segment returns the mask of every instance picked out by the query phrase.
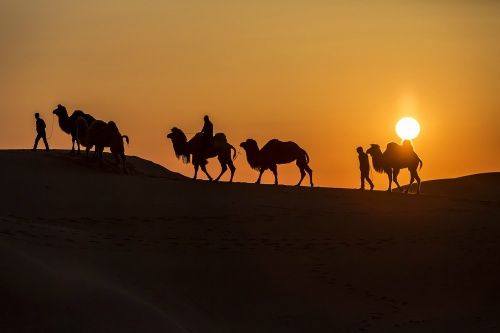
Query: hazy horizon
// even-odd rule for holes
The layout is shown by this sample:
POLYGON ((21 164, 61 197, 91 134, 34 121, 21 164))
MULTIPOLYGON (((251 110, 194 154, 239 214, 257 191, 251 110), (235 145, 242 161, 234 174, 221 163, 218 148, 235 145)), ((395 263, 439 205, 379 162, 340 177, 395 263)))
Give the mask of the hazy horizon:
MULTIPOLYGON (((152 1, 147 3, 135 1, 60 1, 5 1, 0 4, 0 41, 3 51, 0 55, 0 120, 4 127, 0 134, 0 148, 31 148, 35 135, 33 113, 38 111, 47 123, 47 133, 51 133, 52 111, 58 103, 65 105, 69 112, 79 108, 103 120, 114 120, 131 141, 125 153, 149 159, 191 177, 193 169, 175 158, 171 144, 165 136, 171 127, 176 126, 191 134, 202 129, 204 114, 210 114, 216 132, 224 132, 235 147, 248 138, 255 138, 261 147, 271 138, 295 141, 309 153, 316 184, 320 186, 359 187, 356 147, 377 143, 384 147, 390 141, 400 142, 393 129, 399 117, 410 116, 420 121, 421 133, 414 141, 415 149, 423 160, 422 179, 447 178, 488 171, 499 171, 500 77, 500 4, 492 1, 462 2, 383 1, 377 4, 336 1, 268 1, 264 3, 191 1, 177 2, 152 1)), ((242 150, 236 162, 235 181, 254 182, 258 174, 248 166, 242 150)), ((51 143, 52 148, 69 149, 71 140, 55 123, 51 143)), ((296 165, 280 166, 280 183, 294 184, 299 176, 296 165)), ((375 175, 376 189, 383 189, 388 185, 385 175, 375 175)), ((209 169, 214 176, 220 171, 217 159, 209 161, 209 169)), ((267 183, 273 180, 269 170, 262 180, 267 183)), ((401 180, 407 181, 407 171, 403 171, 401 180)))

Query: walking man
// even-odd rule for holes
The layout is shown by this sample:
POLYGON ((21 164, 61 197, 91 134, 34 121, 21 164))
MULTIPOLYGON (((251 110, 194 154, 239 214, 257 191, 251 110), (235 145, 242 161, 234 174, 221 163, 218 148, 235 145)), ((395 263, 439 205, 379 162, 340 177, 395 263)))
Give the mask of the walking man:
POLYGON ((368 183, 369 183, 370 187, 370 190, 373 190, 374 186, 374 185, 370 178, 369 179, 369 174, 370 168, 368 155, 364 152, 362 147, 357 147, 358 157, 359 161, 359 165, 361 176, 361 185, 360 189, 363 190, 365 189, 365 178, 368 183))
POLYGON ((49 151, 49 147, 46 136, 46 125, 43 119, 41 118, 40 117, 39 113, 35 113, 37 135, 34 144, 33 151, 36 151, 38 144, 39 140, 42 139, 44 143, 46 151, 49 151))

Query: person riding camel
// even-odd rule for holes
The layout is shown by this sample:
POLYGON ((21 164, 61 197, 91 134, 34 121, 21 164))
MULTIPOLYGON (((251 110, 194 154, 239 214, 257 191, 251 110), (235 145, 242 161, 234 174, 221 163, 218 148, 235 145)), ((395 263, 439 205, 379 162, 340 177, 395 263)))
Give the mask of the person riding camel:
POLYGON ((210 120, 208 115, 204 115, 204 125, 201 131, 204 145, 205 148, 210 146, 213 140, 213 125, 211 121, 210 120))
POLYGON ((403 154, 402 158, 405 160, 409 160, 413 157, 414 153, 414 149, 411 141, 406 139, 406 140, 403 141, 401 147, 401 153, 403 154))

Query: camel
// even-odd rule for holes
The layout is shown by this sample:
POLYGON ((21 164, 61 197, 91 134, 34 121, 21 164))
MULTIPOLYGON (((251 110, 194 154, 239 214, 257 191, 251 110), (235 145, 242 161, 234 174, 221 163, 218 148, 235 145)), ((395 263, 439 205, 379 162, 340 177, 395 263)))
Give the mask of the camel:
POLYGON ((124 146, 123 139, 129 144, 129 137, 120 133, 115 122, 111 121, 107 123, 100 120, 95 121, 89 126, 83 117, 79 117, 77 120, 77 138, 79 143, 86 147, 86 152, 87 158, 90 149, 95 145, 95 151, 101 165, 102 165, 103 153, 104 148, 109 147, 115 159, 117 166, 121 160, 124 172, 127 173, 126 162, 126 157, 124 151, 124 146))
POLYGON ((309 161, 309 157, 306 151, 292 141, 284 142, 274 139, 270 140, 260 151, 257 142, 252 139, 247 139, 246 141, 241 143, 240 145, 246 152, 248 162, 253 169, 259 170, 259 175, 256 183, 259 184, 263 173, 266 169, 270 169, 273 172, 275 180, 274 184, 278 186, 278 179, 277 164, 286 164, 295 161, 300 171, 301 177, 297 185, 300 186, 307 172, 309 174, 310 182, 310 186, 313 187, 312 172, 311 168, 308 165, 309 161))
POLYGON ((230 178, 229 182, 233 181, 234 174, 236 169, 233 162, 236 157, 236 149, 232 145, 228 143, 224 133, 216 133, 213 138, 212 144, 207 148, 202 134, 198 133, 188 141, 186 136, 183 131, 175 127, 167 134, 167 138, 171 140, 177 158, 182 158, 184 163, 190 163, 192 154, 192 162, 195 171, 193 179, 197 179, 198 168, 201 168, 211 182, 213 180, 206 169, 207 159, 217 157, 222 168, 220 173, 215 179, 217 182, 227 170, 229 167, 230 171, 230 178), (231 149, 233 152, 233 156, 231 159, 231 149))
POLYGON ((411 143, 407 140, 405 140, 402 145, 392 142, 388 143, 386 149, 382 154, 379 144, 371 144, 371 146, 366 152, 371 156, 374 169, 380 173, 387 173, 389 181, 388 191, 392 191, 392 181, 394 181, 401 192, 401 187, 397 179, 400 169, 408 168, 411 176, 411 179, 409 184, 405 191, 406 194, 415 180, 417 181, 417 194, 420 194, 420 186, 421 180, 418 174, 417 169, 420 164, 420 170, 423 166, 423 162, 413 150, 411 143))
POLYGON ((80 110, 76 110, 69 116, 66 108, 62 105, 58 103, 57 108, 53 110, 53 114, 58 115, 58 122, 61 129, 66 133, 71 135, 72 139, 72 146, 71 153, 75 153, 75 141, 77 145, 77 153, 80 154, 80 145, 77 139, 77 120, 80 116, 86 121, 89 126, 96 119, 88 114, 87 114, 80 110))

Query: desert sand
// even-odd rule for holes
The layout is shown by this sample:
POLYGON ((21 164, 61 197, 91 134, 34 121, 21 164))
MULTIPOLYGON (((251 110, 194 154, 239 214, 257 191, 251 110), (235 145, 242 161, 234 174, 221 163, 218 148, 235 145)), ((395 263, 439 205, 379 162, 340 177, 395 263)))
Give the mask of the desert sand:
POLYGON ((421 196, 339 189, 196 182, 136 157, 129 158, 130 175, 124 175, 108 162, 103 169, 79 156, 70 156, 67 151, 39 152, 9 150, 0 152, 1 197, 0 224, 0 332, 500 332, 500 173, 423 183, 421 196))

